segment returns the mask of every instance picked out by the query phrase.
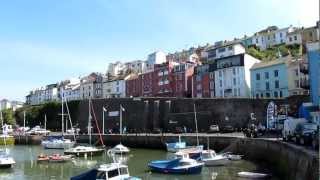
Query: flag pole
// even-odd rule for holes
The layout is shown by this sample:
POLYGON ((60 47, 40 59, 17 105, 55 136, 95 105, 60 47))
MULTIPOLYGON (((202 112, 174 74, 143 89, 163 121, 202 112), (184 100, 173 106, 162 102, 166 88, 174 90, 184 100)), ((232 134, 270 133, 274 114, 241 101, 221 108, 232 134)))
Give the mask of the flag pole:
POLYGON ((103 106, 103 112, 102 110, 103 114, 103 127, 102 132, 103 130, 103 135, 105 135, 105 121, 104 123, 105 119, 105 108, 103 106))
POLYGON ((120 103, 120 132, 119 130, 121 136, 122 134, 122 106, 120 103))

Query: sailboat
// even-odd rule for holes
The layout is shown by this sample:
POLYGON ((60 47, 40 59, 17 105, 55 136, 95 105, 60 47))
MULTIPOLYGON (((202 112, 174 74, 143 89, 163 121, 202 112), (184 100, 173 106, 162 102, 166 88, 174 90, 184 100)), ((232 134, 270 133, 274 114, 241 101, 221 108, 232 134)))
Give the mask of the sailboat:
MULTIPOLYGON (((90 146, 79 145, 73 148, 70 148, 64 151, 64 154, 68 155, 68 154, 72 155, 81 156, 87 157, 88 155, 92 156, 97 155, 101 155, 104 151, 104 149, 103 148, 99 148, 92 146, 91 145, 92 134, 91 133, 92 128, 91 121, 92 117, 91 116, 91 100, 90 98, 88 103, 89 105, 89 109, 88 128, 89 142, 90 146)), ((92 109, 93 111, 93 108, 92 109)))
MULTIPOLYGON (((64 136, 64 106, 63 97, 62 99, 62 115, 61 113, 62 121, 62 136, 60 137, 54 137, 52 136, 42 141, 42 146, 47 149, 68 149, 74 146, 76 142, 69 139, 65 139, 64 136)), ((68 113, 68 116, 70 121, 71 127, 72 125, 71 119, 68 106, 67 104, 67 101, 65 101, 68 113)), ((45 116, 45 128, 46 130, 46 125, 47 119, 45 114, 45 116)), ((67 122, 66 123, 67 125, 67 122)))
POLYGON ((0 167, 4 168, 8 168, 12 167, 13 163, 14 165, 15 163, 14 159, 10 156, 6 149, 7 143, 14 144, 14 140, 13 136, 12 136, 7 135, 7 127, 3 125, 3 121, 2 112, 0 112, 1 114, 0 113, 2 123, 3 133, 2 137, 3 141, 1 141, 5 147, 5 151, 1 149, 0 150, 0 167), (11 138, 12 137, 12 140, 7 141, 7 138, 11 138))
POLYGON ((0 112, 0 116, 2 128, 2 134, 0 134, 0 145, 14 145, 15 140, 13 136, 9 135, 8 132, 10 131, 11 127, 11 125, 4 124, 3 121, 3 116, 1 110, 0 112))
MULTIPOLYGON (((130 149, 127 147, 121 144, 121 141, 120 144, 119 144, 112 148, 108 150, 108 154, 125 154, 130 152, 130 149)), ((122 111, 126 111, 125 110, 120 103, 120 129, 119 133, 120 131, 120 136, 122 136, 122 111)))

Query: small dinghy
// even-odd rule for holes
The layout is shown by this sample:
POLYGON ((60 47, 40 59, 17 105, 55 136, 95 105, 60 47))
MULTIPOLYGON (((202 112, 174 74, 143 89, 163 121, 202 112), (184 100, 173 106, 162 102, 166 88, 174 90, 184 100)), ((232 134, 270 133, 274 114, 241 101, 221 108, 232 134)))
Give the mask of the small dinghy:
POLYGON ((37 161, 40 162, 49 162, 49 156, 44 154, 40 154, 39 156, 38 154, 37 161))
POLYGON ((238 161, 242 159, 243 155, 239 155, 229 154, 227 156, 229 160, 234 161, 238 161))
POLYGON ((237 173, 238 177, 246 178, 255 179, 261 179, 266 178, 270 176, 269 174, 260 173, 248 172, 239 172, 237 173))
POLYGON ((54 155, 49 156, 49 162, 65 162, 66 161, 61 155, 57 154, 52 154, 54 155))

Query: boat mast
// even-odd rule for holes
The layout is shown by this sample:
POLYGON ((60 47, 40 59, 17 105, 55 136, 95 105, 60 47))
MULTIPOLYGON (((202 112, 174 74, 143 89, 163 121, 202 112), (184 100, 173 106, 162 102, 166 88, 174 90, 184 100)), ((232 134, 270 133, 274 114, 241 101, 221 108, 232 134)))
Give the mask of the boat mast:
POLYGON ((46 131, 46 126, 47 118, 45 113, 45 122, 44 123, 45 129, 46 131))
POLYGON ((88 113, 89 114, 88 121, 88 127, 89 141, 90 146, 91 144, 91 115, 90 110, 91 106, 90 105, 90 99, 91 101, 90 97, 88 103, 89 104, 89 108, 88 113))
POLYGON ((25 128, 25 124, 26 116, 26 112, 24 110, 23 117, 24 117, 23 120, 23 125, 24 127, 23 132, 25 135, 25 130, 26 132, 25 128))
POLYGON ((64 136, 64 109, 63 100, 63 96, 61 99, 61 106, 62 104, 61 108, 62 106, 61 112, 62 110, 61 119, 62 117, 61 121, 62 129, 61 127, 62 132, 62 136, 64 136))
POLYGON ((2 110, 0 110, 0 112, 1 124, 2 132, 4 130, 3 127, 3 117, 2 110))
POLYGON ((196 109, 195 102, 194 105, 194 115, 196 130, 197 144, 197 146, 199 146, 199 142, 198 131, 197 120, 196 109))
POLYGON ((67 100, 65 100, 67 112, 68 114, 69 120, 71 127, 72 133, 73 131, 74 141, 76 141, 75 133, 76 129, 73 128, 71 117, 67 102, 67 100))
POLYGON ((122 106, 120 103, 120 132, 119 130, 121 136, 122 134, 122 106))

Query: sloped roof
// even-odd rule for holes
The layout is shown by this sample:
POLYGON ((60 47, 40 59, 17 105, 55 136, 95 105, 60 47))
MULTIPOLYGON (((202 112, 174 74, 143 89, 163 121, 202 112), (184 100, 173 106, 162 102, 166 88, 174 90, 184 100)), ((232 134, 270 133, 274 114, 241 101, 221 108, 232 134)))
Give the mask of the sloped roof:
POLYGON ((286 64, 287 62, 290 58, 288 56, 286 57, 279 58, 277 59, 272 61, 268 61, 264 62, 256 63, 250 68, 252 69, 256 69, 268 67, 281 64, 286 64))

